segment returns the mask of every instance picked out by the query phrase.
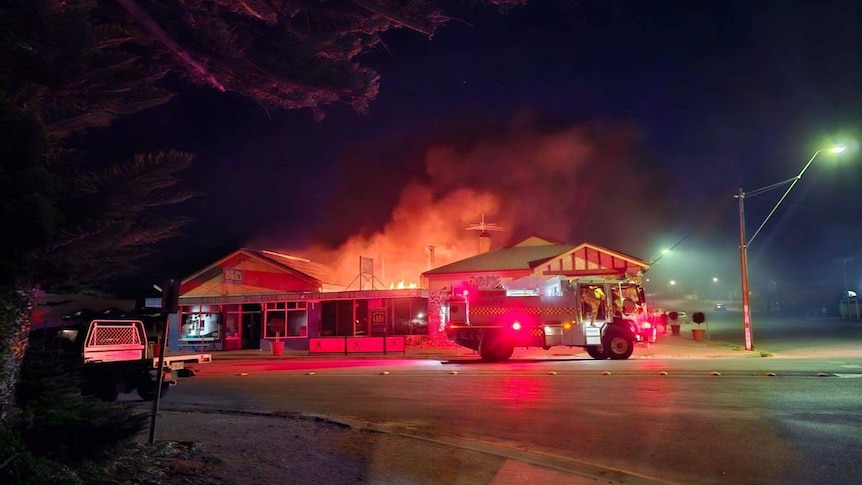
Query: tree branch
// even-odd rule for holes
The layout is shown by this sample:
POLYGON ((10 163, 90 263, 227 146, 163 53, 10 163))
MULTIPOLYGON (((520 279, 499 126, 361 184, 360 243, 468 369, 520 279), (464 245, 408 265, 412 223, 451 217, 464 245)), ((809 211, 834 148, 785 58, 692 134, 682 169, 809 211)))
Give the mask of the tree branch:
POLYGON ((350 0, 355 4, 387 19, 395 23, 418 32, 428 35, 430 39, 433 35, 433 29, 429 29, 386 9, 376 4, 372 1, 364 0, 350 0))
POLYGON ((222 92, 226 91, 223 85, 200 63, 194 60, 177 42, 172 39, 150 15, 133 0, 115 0, 122 6, 152 35, 160 42, 173 52, 182 60, 193 67, 199 74, 218 90, 222 92))

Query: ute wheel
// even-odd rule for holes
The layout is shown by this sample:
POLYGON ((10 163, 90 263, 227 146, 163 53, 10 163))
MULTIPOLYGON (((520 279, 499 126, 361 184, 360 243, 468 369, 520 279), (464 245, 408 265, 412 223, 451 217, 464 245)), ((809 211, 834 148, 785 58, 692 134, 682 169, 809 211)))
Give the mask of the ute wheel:
POLYGON ((587 346, 586 350, 589 356, 597 360, 603 360, 607 358, 607 355, 605 354, 602 346, 587 346))
POLYGON ((632 354, 634 350, 634 341, 622 331, 615 328, 609 328, 606 332, 603 341, 603 347, 607 356, 611 359, 616 360, 621 360, 628 359, 632 354))
POLYGON ((119 392, 118 385, 113 382, 102 384, 93 395, 101 401, 113 403, 118 399, 119 392))
MULTIPOLYGON (((137 394, 145 401, 151 401, 155 399, 155 389, 157 382, 148 375, 140 378, 136 386, 137 394)), ((162 388, 160 396, 162 397, 166 394, 169 387, 170 387, 170 382, 164 381, 162 385, 162 388)))
POLYGON ((507 361, 512 355, 514 350, 514 345, 508 338, 496 336, 485 336, 482 340, 479 346, 479 352, 482 359, 489 362, 507 361))

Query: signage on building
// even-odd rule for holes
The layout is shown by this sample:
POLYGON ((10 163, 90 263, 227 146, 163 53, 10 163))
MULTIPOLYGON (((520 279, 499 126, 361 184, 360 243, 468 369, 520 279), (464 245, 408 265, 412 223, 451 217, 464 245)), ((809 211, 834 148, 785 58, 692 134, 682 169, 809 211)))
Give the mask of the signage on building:
POLYGON ((360 255, 360 275, 373 275, 373 258, 361 257, 360 255))
POLYGON ((371 336, 380 336, 385 335, 386 331, 386 309, 370 309, 371 331, 371 336))
POLYGON ((225 283, 242 284, 244 279, 243 275, 243 271, 238 269, 232 268, 223 268, 223 279, 225 283))

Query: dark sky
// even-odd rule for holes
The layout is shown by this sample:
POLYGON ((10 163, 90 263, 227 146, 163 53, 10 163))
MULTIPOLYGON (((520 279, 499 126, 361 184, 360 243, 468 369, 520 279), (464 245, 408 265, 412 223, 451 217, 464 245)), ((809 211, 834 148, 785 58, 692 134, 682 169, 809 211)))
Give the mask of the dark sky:
MULTIPOLYGON (((269 112, 243 99, 202 89, 187 89, 168 105, 121 122, 97 136, 103 154, 179 147, 199 155, 185 182, 207 194, 180 209, 194 220, 185 237, 166 243, 140 279, 143 291, 168 276, 184 277, 241 246, 281 250, 337 266, 349 277, 360 255, 375 258, 378 275, 389 281, 415 281, 428 264, 427 246, 435 245, 435 265, 475 254, 476 233, 464 229, 483 214, 506 230, 493 235, 496 247, 534 232, 573 244, 588 241, 652 262, 662 249, 676 245, 673 256, 662 258, 651 273, 696 287, 714 276, 739 287, 737 189, 753 190, 794 177, 816 150, 843 142, 850 149, 839 157, 821 153, 749 248, 752 285, 795 285, 802 281, 843 286, 843 258, 856 257, 846 265, 851 288, 862 286, 862 163, 858 148, 862 126, 862 3, 846 1, 760 1, 534 0, 526 7, 501 16, 495 9, 444 2, 454 20, 430 39, 409 30, 385 35, 386 47, 364 58, 381 73, 381 92, 365 116, 344 107, 329 108, 322 123, 305 111, 269 112)), ((749 237, 780 197, 786 186, 745 200, 749 237)))

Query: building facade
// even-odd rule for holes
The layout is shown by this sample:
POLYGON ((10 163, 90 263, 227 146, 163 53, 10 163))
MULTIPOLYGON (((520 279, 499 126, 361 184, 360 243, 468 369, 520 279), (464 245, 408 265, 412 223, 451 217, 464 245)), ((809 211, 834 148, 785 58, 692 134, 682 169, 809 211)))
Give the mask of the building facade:
POLYGON ((427 336, 432 341, 443 340, 442 326, 445 320, 441 304, 457 287, 488 288, 505 288, 511 292, 537 290, 543 293, 558 291, 561 280, 582 275, 636 276, 649 267, 644 261, 589 243, 571 245, 533 235, 511 246, 482 252, 476 256, 423 272, 421 289, 375 289, 372 277, 360 274, 367 284, 355 290, 346 289, 330 267, 304 259, 276 252, 242 248, 182 280, 179 299, 179 313, 169 330, 168 343, 170 350, 213 350, 268 349, 273 341, 283 341, 288 349, 328 352, 347 351, 347 347, 377 351, 405 346, 404 339, 388 341, 389 337, 427 336))
POLYGON ((242 248, 188 277, 183 279, 180 290, 178 318, 169 332, 169 347, 173 350, 214 350, 267 349, 272 341, 284 341, 286 349, 309 350, 313 339, 419 335, 427 333, 427 291, 419 289, 392 290, 375 288, 348 290, 337 282, 334 272, 324 265, 281 253, 242 248))

